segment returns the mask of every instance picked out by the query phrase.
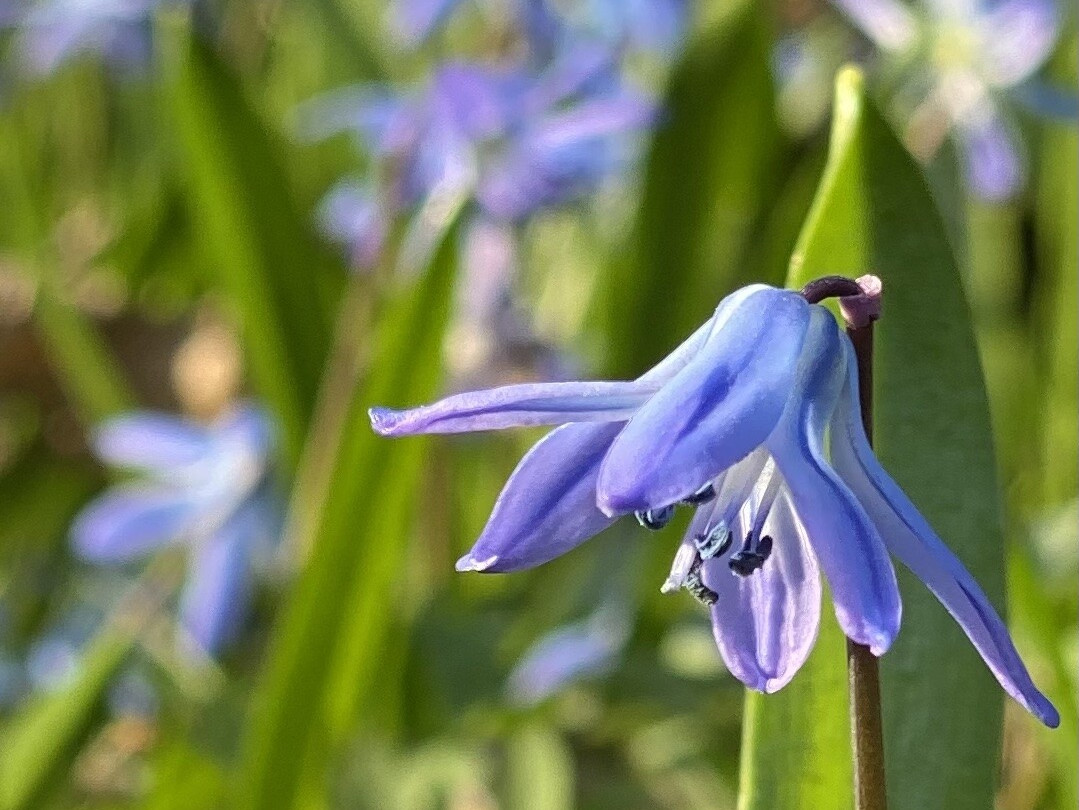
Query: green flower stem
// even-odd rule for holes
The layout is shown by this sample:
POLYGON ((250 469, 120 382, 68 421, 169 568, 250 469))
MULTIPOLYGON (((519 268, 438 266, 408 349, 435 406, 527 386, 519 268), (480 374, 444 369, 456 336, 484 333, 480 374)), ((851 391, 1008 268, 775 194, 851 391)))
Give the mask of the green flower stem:
MULTIPOLYGON (((878 660, 866 646, 857 643, 848 638, 846 642, 852 742, 854 759, 855 803, 857 810, 887 810, 879 668, 878 660)), ((872 445, 872 369, 873 321, 859 327, 849 327, 847 332, 854 346, 858 365, 859 393, 862 420, 867 437, 872 445)))

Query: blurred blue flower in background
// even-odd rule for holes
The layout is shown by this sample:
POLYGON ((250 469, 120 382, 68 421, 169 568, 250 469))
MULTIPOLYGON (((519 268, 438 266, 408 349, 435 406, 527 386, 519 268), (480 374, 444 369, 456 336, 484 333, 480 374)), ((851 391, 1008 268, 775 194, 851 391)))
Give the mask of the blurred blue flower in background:
POLYGON ((657 118, 653 100, 621 78, 617 57, 605 43, 576 42, 539 70, 524 61, 502 66, 454 61, 439 67, 423 87, 403 92, 384 86, 353 87, 314 99, 298 109, 300 134, 316 141, 342 133, 352 134, 372 160, 364 179, 349 177, 338 183, 323 200, 317 217, 325 233, 345 247, 356 270, 369 270, 380 262, 395 220, 405 218, 400 267, 421 266, 451 219, 445 212, 469 203, 461 243, 463 271, 453 341, 457 378, 476 381, 478 372, 502 364, 557 379, 566 364, 534 334, 514 301, 513 288, 520 264, 517 254, 519 226, 540 212, 576 201, 603 187, 633 163, 637 135, 657 118))
POLYGON ((208 426, 152 412, 135 412, 108 420, 96 433, 93 445, 98 456, 108 465, 139 471, 145 477, 135 482, 116 485, 85 508, 77 517, 71 531, 75 548, 82 557, 94 563, 122 563, 138 559, 171 544, 184 544, 189 554, 188 576, 181 597, 181 620, 188 637, 205 653, 214 653, 234 637, 242 622, 253 585, 255 558, 268 551, 278 529, 278 515, 270 478, 270 455, 274 439, 267 414, 250 404, 232 409, 208 426))
POLYGON ((751 688, 770 693, 786 685, 809 656, 820 624, 821 571, 829 581, 837 619, 846 636, 881 656, 899 633, 901 604, 890 553, 909 567, 953 615, 1005 690, 1048 726, 1060 722, 1056 710, 1034 685, 997 613, 974 579, 878 463, 867 442, 861 421, 854 350, 829 311, 793 292, 755 284, 727 296, 707 323, 657 366, 636 381, 522 384, 454 396, 407 412, 372 408, 373 429, 384 436, 481 431, 519 426, 560 425, 527 453, 505 486, 477 543, 456 565, 459 571, 508 572, 530 568, 564 554, 628 514, 650 529, 665 527, 680 503, 697 509, 663 591, 685 587, 711 608, 715 640, 730 671, 751 688))
POLYGON ((579 681, 605 674, 614 668, 630 635, 631 627, 629 612, 625 606, 614 601, 601 606, 590 616, 579 622, 564 626, 544 636, 528 649, 514 667, 507 682, 507 694, 516 703, 526 706, 537 704, 579 681))
POLYGON ((1054 0, 924 0, 911 6, 894 0, 833 0, 834 4, 877 46, 884 60, 883 71, 901 77, 897 100, 907 122, 906 139, 909 147, 923 160, 933 158, 947 134, 952 134, 962 154, 967 182, 975 194, 992 201, 1007 199, 1023 187, 1026 172, 1024 151, 1010 104, 1018 103, 1041 114, 1074 118, 1079 110, 1079 97, 1038 79, 1035 75, 1051 55, 1063 29, 1063 13, 1054 0))
POLYGON ((314 99, 299 110, 301 134, 315 140, 350 131, 375 161, 376 189, 360 191, 356 181, 348 180, 331 192, 322 220, 336 238, 346 237, 352 254, 369 261, 372 245, 380 245, 387 220, 437 199, 465 196, 477 201, 481 215, 501 222, 519 222, 541 209, 569 202, 592 190, 628 164, 632 136, 655 120, 655 104, 644 93, 631 88, 618 75, 616 62, 607 48, 589 43, 572 48, 539 73, 524 65, 501 68, 455 61, 438 69, 425 88, 403 94, 386 87, 351 88, 314 99), (376 203, 384 209, 381 218, 372 209, 376 203))
POLYGON ((38 74, 47 74, 54 71, 63 63, 79 54, 92 53, 100 55, 111 64, 123 68, 140 67, 147 63, 151 55, 153 17, 157 10, 172 0, 38 0, 23 3, 0 19, 0 23, 17 28, 16 45, 18 59, 27 71, 38 74))
MULTIPOLYGON (((549 0, 507 0, 509 5, 531 47, 540 53, 547 53, 562 42, 584 36, 598 38, 614 46, 671 54, 681 41, 688 25, 688 0, 586 0, 576 3, 553 3, 549 0)), ((398 0, 391 9, 391 25, 403 42, 413 45, 423 42, 444 24, 462 4, 462 0, 398 0)))

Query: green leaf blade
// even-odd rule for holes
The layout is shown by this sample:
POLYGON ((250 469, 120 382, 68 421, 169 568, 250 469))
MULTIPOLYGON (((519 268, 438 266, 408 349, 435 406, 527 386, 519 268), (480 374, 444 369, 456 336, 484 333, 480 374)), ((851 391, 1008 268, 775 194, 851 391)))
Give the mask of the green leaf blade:
POLYGON ((332 334, 332 312, 339 298, 344 272, 326 252, 292 198, 292 186, 285 172, 279 143, 251 107, 240 86, 208 46, 195 37, 183 46, 169 98, 177 125, 178 145, 183 153, 193 217, 203 236, 202 247, 210 266, 219 273, 239 323, 257 387, 268 400, 281 423, 285 458, 295 466, 315 401, 332 334))
POLYGON ((372 433, 366 409, 378 403, 403 404, 429 399, 435 392, 441 367, 439 348, 447 320, 456 265, 456 228, 449 228, 426 275, 410 291, 406 291, 382 314, 371 375, 365 385, 348 393, 340 434, 314 435, 314 441, 330 441, 331 473, 322 479, 321 491, 310 493, 298 542, 312 553, 291 600, 280 619, 262 687, 255 697, 242 773, 242 806, 262 810, 320 803, 323 798, 322 780, 343 730, 355 728, 356 715, 378 670, 384 640, 392 625, 390 592, 400 566, 415 505, 415 491, 424 461, 424 439, 394 442, 372 433))
MULTIPOLYGON (((874 372, 874 427, 879 459, 999 607, 1003 602, 1004 550, 999 521, 999 500, 987 401, 970 319, 954 255, 923 177, 863 91, 861 75, 850 68, 839 75, 829 165, 792 262, 788 286, 797 287, 820 275, 876 273, 883 281, 883 316, 877 327, 874 372)), ((954 621, 915 577, 899 572, 905 619, 898 641, 882 660, 882 692, 889 801, 891 810, 928 807, 981 808, 993 805, 1004 695, 954 621)), ((839 788, 837 775, 848 778, 851 770, 842 637, 828 609, 818 646, 803 671, 781 695, 750 698, 744 755, 742 808, 789 807, 850 808, 851 783, 839 788)))

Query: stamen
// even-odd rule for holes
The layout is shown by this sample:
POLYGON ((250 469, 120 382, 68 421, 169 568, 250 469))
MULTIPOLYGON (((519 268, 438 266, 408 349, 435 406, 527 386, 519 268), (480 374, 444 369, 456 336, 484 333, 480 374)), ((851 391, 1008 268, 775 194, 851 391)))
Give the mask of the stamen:
POLYGON ((708 607, 715 605, 719 598, 717 593, 706 586, 703 582, 701 575, 701 569, 702 561, 698 556, 687 575, 683 586, 689 591, 698 602, 708 607))
POLYGON ((767 480, 755 506, 754 516, 750 532, 755 537, 760 537, 768 516, 778 496, 782 482, 782 477, 776 468, 773 460, 762 475, 762 480, 767 474, 767 480))
POLYGON ((662 529, 670 522, 674 515, 676 509, 672 504, 661 508, 635 512, 635 517, 641 526, 653 531, 657 531, 662 529))
POLYGON ((709 482, 696 492, 682 500, 680 503, 691 506, 697 506, 708 502, 714 499, 717 493, 713 483, 709 482))
POLYGON ((733 534, 725 523, 721 521, 705 533, 696 535, 693 540, 701 558, 708 559, 723 556, 733 543, 733 534))
POLYGON ((767 535, 760 537, 759 542, 753 543, 754 534, 752 532, 747 534, 745 542, 739 551, 731 555, 728 561, 728 565, 733 573, 743 577, 749 576, 761 568, 773 550, 773 539, 767 535))

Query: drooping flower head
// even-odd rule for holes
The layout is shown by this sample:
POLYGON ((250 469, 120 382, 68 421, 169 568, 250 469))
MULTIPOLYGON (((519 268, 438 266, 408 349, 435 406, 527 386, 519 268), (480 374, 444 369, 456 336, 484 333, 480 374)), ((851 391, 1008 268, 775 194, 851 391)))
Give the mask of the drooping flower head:
POLYGON ((77 553, 94 563, 123 563, 139 559, 170 545, 185 545, 189 558, 188 576, 181 597, 181 622, 188 635, 204 652, 215 653, 234 636, 241 625, 254 581, 254 560, 277 535, 277 512, 271 488, 269 455, 272 449, 272 429, 266 413, 247 404, 234 409, 207 426, 159 413, 135 412, 112 419, 101 426, 94 439, 94 451, 108 465, 142 473, 135 481, 116 485, 85 508, 76 518, 70 533, 77 553))
POLYGON ((1011 107, 1018 103, 1045 115, 1079 118, 1079 98, 1072 89, 1064 91, 1035 76, 1052 53, 1063 29, 1063 9, 1053 0, 923 0, 911 6, 896 0, 833 0, 836 6, 878 47, 885 61, 883 69, 903 77, 897 99, 907 120, 907 142, 921 159, 931 158, 950 131, 962 153, 967 181, 974 192, 989 200, 1007 199, 1022 187, 1026 171, 1022 144, 1011 107))
POLYGON ((559 425, 525 455, 503 490, 478 541, 457 566, 460 571, 507 572, 532 568, 572 549, 626 515, 634 515, 645 528, 663 528, 679 505, 696 511, 663 590, 684 587, 709 606, 717 645, 730 671, 751 688, 771 693, 790 681, 811 651, 820 620, 821 574, 829 581, 837 619, 845 635, 879 655, 887 651, 899 630, 902 609, 891 557, 897 557, 927 585, 962 627, 1004 689, 1043 722, 1055 727, 1058 713, 1033 684, 1000 619, 980 587, 879 464, 869 446, 861 423, 854 349, 829 311, 794 292, 753 284, 723 299, 712 318, 657 366, 633 382, 576 382, 520 385, 458 395, 411 411, 371 410, 372 427, 381 434, 452 433, 531 425, 559 425))

